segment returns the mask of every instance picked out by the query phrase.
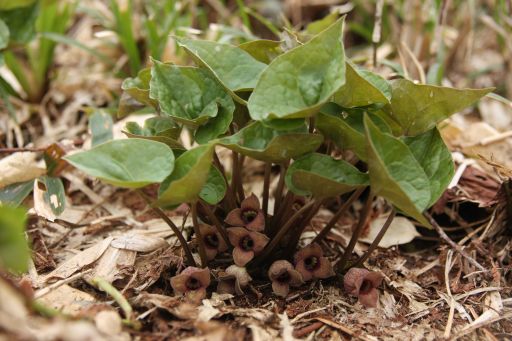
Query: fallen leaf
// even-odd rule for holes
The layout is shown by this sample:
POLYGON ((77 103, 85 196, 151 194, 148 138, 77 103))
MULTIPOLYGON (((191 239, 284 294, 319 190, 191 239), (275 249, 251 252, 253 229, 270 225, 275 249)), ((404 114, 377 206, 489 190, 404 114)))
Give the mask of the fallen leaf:
POLYGON ((34 179, 46 173, 46 168, 41 166, 36 160, 37 153, 33 152, 17 152, 1 159, 0 162, 0 168, 2 171, 0 175, 0 189, 11 184, 22 182, 34 179))
POLYGON ((129 250, 121 249, 110 246, 101 255, 93 271, 84 276, 87 281, 97 277, 102 278, 108 282, 111 283, 116 280, 123 277, 121 272, 124 268, 134 266, 137 252, 129 250))
POLYGON ((95 298, 91 295, 87 293, 74 288, 66 284, 63 284, 37 300, 39 302, 47 306, 60 311, 65 314, 74 316, 78 314, 82 309, 88 307, 96 302, 95 298))
POLYGON ((119 249, 123 249, 140 252, 150 252, 160 248, 168 246, 168 244, 163 238, 143 235, 135 231, 131 232, 133 233, 128 233, 122 236, 116 238, 112 241, 111 246, 119 249))
POLYGON ((99 331, 109 336, 119 335, 122 331, 122 322, 120 317, 118 313, 114 311, 110 310, 103 310, 98 313, 94 318, 95 324, 99 331))
POLYGON ((85 266, 89 265, 93 263, 100 258, 102 254, 106 251, 113 239, 113 237, 109 237, 89 248, 75 255, 61 264, 53 271, 46 275, 41 277, 41 282, 43 283, 47 282, 50 278, 66 278, 70 276, 77 271, 81 269, 85 266))
MULTIPOLYGON (((420 235, 417 231, 413 223, 408 219, 404 217, 395 217, 392 222, 387 231, 384 235, 378 246, 384 248, 388 248, 395 245, 399 245, 409 243, 416 237, 420 235)), ((388 216, 381 216, 370 223, 367 234, 358 240, 369 244, 374 240, 384 224, 388 216)))

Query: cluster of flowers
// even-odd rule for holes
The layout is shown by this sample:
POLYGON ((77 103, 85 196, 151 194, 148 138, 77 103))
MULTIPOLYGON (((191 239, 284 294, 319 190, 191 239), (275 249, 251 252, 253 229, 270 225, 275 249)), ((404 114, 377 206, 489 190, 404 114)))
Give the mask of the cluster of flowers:
MULTIPOLYGON (((244 294, 243 289, 248 286, 252 279, 244 266, 262 251, 269 241, 268 237, 262 233, 265 227, 265 218, 258 199, 253 194, 241 202, 241 207, 231 211, 224 221, 232 227, 227 229, 229 241, 233 247, 232 253, 234 264, 218 274, 217 293, 244 294)), ((328 258, 324 257, 322 248, 316 243, 307 246, 298 251, 294 256, 294 265, 286 260, 277 260, 272 263, 267 273, 272 285, 273 292, 278 296, 287 297, 291 287, 297 287, 310 280, 328 278, 334 275, 333 267, 328 258)), ((378 292, 377 288, 381 283, 383 278, 381 274, 363 269, 351 268, 344 277, 344 286, 347 293, 358 297, 360 302, 367 307, 375 307, 378 300, 378 292)), ((171 278, 171 285, 176 293, 185 295, 189 301, 198 303, 207 296, 207 288, 211 282, 210 270, 206 268, 200 268, 189 266, 179 274, 171 278)), ((200 231, 208 260, 214 259, 218 253, 227 251, 229 247, 221 237, 217 229, 210 225, 200 224, 200 231)))

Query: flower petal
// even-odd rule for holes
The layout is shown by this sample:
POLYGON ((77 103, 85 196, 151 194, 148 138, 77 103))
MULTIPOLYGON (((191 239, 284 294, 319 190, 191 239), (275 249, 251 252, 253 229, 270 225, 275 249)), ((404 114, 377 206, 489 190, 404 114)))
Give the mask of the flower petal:
POLYGON ((249 234, 249 231, 242 227, 233 227, 227 229, 228 237, 231 244, 235 247, 237 247, 240 242, 241 239, 249 234))
POLYGON ((199 230, 201 235, 204 236, 210 234, 216 233, 216 230, 213 226, 205 224, 199 224, 199 230))
POLYGON ((269 238, 265 235, 261 233, 257 232, 249 232, 250 235, 254 242, 254 246, 253 249, 255 253, 258 253, 262 251, 269 241, 269 238))
POLYGON ((253 193, 251 193, 251 195, 247 197, 242 201, 241 205, 241 209, 244 210, 248 209, 252 210, 257 211, 260 209, 260 204, 259 200, 255 194, 253 193))
POLYGON ((291 270, 289 270, 290 278, 291 276, 289 284, 292 286, 297 287, 303 284, 304 282, 301 273, 293 269, 291 270))
POLYGON ((347 293, 354 296, 358 296, 363 281, 369 272, 367 269, 359 268, 350 268, 344 276, 344 288, 347 293))
POLYGON ((259 210, 258 209, 257 214, 253 221, 252 221, 248 224, 246 224, 246 227, 250 230, 259 232, 264 230, 265 226, 265 218, 263 212, 264 211, 259 210))
POLYGON ((381 285, 382 282, 384 278, 384 276, 380 273, 374 271, 370 271, 366 276, 365 279, 370 281, 371 282, 373 287, 376 288, 381 285))
POLYGON ((312 279, 313 277, 313 273, 310 271, 306 269, 303 258, 296 263, 295 269, 302 275, 302 279, 305 281, 308 281, 312 279))
POLYGON ((371 307, 373 308, 377 306, 379 295, 379 293, 377 289, 373 288, 366 294, 360 294, 358 298, 359 298, 359 302, 368 308, 371 307))
POLYGON ((245 251, 238 247, 235 247, 233 251, 233 257, 234 263, 238 266, 242 267, 246 265, 248 262, 254 258, 254 252, 252 251, 245 251))
POLYGON ((194 303, 199 304, 203 298, 204 299, 206 296, 206 288, 203 288, 203 287, 196 290, 192 290, 187 292, 185 295, 187 298, 189 300, 194 303))
POLYGON ((281 283, 277 281, 273 281, 272 284, 272 288, 274 293, 278 296, 282 297, 286 297, 288 294, 290 289, 288 284, 286 283, 281 283))
POLYGON ((171 285, 174 291, 178 294, 182 294, 187 291, 186 283, 187 279, 188 281, 189 275, 185 274, 180 274, 175 276, 174 276, 170 279, 171 285))
POLYGON ((279 278, 283 273, 287 272, 294 271, 292 264, 285 260, 278 260, 274 262, 273 262, 268 271, 268 277, 269 277, 271 281, 273 281, 279 278))
POLYGON ((224 221, 228 224, 232 226, 244 226, 245 224, 241 216, 242 212, 240 208, 236 208, 229 212, 227 216, 224 221))
POLYGON ((217 249, 219 253, 220 252, 224 252, 227 251, 229 247, 228 246, 224 240, 224 238, 219 234, 221 233, 217 232, 217 237, 219 241, 219 245, 217 249))
POLYGON ((248 285, 248 283, 253 280, 252 279, 250 275, 248 273, 246 268, 244 267, 240 267, 236 265, 230 265, 225 271, 226 274, 233 275, 236 279, 240 286, 240 287, 244 287, 248 285))
POLYGON ((205 251, 207 260, 213 260, 216 256, 218 252, 218 250, 213 248, 208 247, 204 247, 205 251))
POLYGON ((323 257, 323 251, 321 247, 316 243, 312 244, 310 244, 305 247, 301 249, 296 253, 294 257, 295 263, 297 263, 300 261, 312 256, 319 258, 323 257))
POLYGON ((220 294, 224 294, 226 293, 231 294, 235 294, 235 280, 234 276, 229 278, 221 279, 219 277, 219 281, 217 287, 217 292, 220 294))
POLYGON ((210 275, 210 271, 208 268, 204 268, 203 269, 199 269, 199 270, 194 272, 194 273, 190 276, 196 278, 201 284, 202 287, 206 288, 210 285, 211 279, 210 275))
POLYGON ((328 258, 324 257, 320 257, 319 260, 319 267, 313 271, 313 276, 316 278, 323 279, 331 277, 335 274, 333 270, 332 265, 328 258))

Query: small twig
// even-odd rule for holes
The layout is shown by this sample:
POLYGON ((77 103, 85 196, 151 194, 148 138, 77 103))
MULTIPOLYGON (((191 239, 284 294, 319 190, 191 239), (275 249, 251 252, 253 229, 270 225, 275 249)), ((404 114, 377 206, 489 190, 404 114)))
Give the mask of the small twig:
POLYGON ((201 260, 201 265, 203 268, 207 266, 208 261, 205 248, 204 241, 201 234, 199 227, 198 217, 197 212, 197 202, 193 202, 195 203, 192 203, 192 216, 193 226, 194 232, 196 236, 196 240, 198 245, 199 253, 201 260))
POLYGON ((413 62, 418 72, 420 78, 420 82, 421 84, 425 84, 426 82, 426 78, 425 73, 421 64, 418 60, 414 54, 407 45, 403 42, 401 42, 401 44, 404 49, 407 53, 413 62))
POLYGON ((358 259, 353 266, 353 267, 357 267, 362 265, 369 257, 378 246, 383 237, 387 231, 387 230, 391 224, 396 214, 396 210, 393 208, 392 212, 390 213, 381 229, 375 238, 372 242, 365 254, 358 259))
POLYGON ((365 189, 365 186, 355 191, 349 198, 341 207, 317 236, 313 239, 312 243, 317 243, 321 241, 330 231, 334 227, 338 221, 345 213, 351 206, 356 199, 358 199, 365 189))
POLYGON ((7 153, 26 152, 43 152, 48 148, 46 147, 37 148, 23 147, 15 147, 11 148, 0 148, 0 153, 7 153))
POLYGON ((372 35, 373 55, 373 66, 375 69, 378 65, 377 62, 377 52, 378 46, 381 40, 382 18, 383 9, 384 5, 384 0, 378 0, 376 5, 375 18, 375 22, 373 31, 372 35))
POLYGON ((359 220, 355 230, 353 231, 352 236, 348 245, 339 263, 340 270, 344 270, 347 262, 364 227, 368 217, 371 210, 372 204, 375 196, 371 191, 367 199, 364 207, 359 218, 359 220))
POLYGON ((38 299, 46 295, 52 291, 63 285, 70 283, 76 280, 77 279, 81 278, 86 274, 92 271, 94 269, 89 269, 64 279, 56 282, 48 286, 37 291, 34 295, 34 299, 38 299))
POLYGON ((266 162, 265 164, 264 177, 263 189, 262 198, 262 210, 264 214, 265 218, 267 221, 268 213, 269 194, 270 184, 271 171, 272 163, 270 162, 266 162))
POLYGON ((192 266, 197 266, 191 251, 187 243, 187 242, 178 228, 172 221, 161 209, 157 207, 152 205, 151 199, 144 194, 141 190, 135 190, 146 202, 151 209, 162 219, 163 219, 172 230, 178 239, 183 250, 184 250, 187 260, 188 264, 192 266))
POLYGON ((461 246, 452 241, 450 238, 444 231, 437 223, 429 213, 425 212, 424 215, 435 229, 443 240, 448 243, 448 244, 477 268, 482 271, 485 271, 485 268, 481 265, 464 251, 461 246))
POLYGON ((315 322, 302 328, 298 329, 293 332, 293 336, 296 338, 301 338, 311 333, 312 332, 317 330, 323 326, 324 326, 324 323, 319 321, 318 321, 316 322, 315 322))

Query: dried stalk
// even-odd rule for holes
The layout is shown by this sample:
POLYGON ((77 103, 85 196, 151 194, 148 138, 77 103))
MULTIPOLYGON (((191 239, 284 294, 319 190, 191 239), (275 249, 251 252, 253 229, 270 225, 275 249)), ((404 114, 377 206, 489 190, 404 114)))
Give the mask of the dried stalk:
POLYGON ((481 271, 485 271, 486 269, 464 251, 461 246, 454 242, 449 237, 444 231, 437 223, 429 213, 425 212, 424 215, 429 221, 434 228, 438 233, 443 240, 445 241, 454 249, 465 258, 473 265, 481 271))
POLYGON ((264 176, 264 180, 262 198, 263 202, 262 203, 262 208, 265 218, 267 221, 268 213, 269 191, 270 185, 271 169, 272 163, 270 162, 266 162, 265 165, 264 176))
POLYGON ((352 267, 356 267, 362 265, 369 257, 378 246, 383 237, 387 231, 387 230, 391 224, 396 214, 396 210, 393 208, 392 212, 390 213, 381 229, 378 234, 373 241, 368 249, 365 254, 358 259, 352 267))
POLYGON ((187 242, 178 228, 166 214, 159 208, 152 205, 151 199, 144 194, 141 190, 136 190, 136 194, 137 193, 145 200, 147 204, 160 218, 164 220, 174 233, 178 239, 182 248, 185 253, 187 260, 188 265, 193 266, 197 266, 191 251, 187 243, 187 242))
POLYGON ((327 224, 317 236, 313 239, 312 243, 317 243, 321 241, 330 231, 334 227, 338 221, 346 212, 351 206, 356 199, 358 199, 365 189, 366 188, 360 188, 354 192, 335 214, 327 224))
POLYGON ((356 243, 359 238, 371 210, 372 205, 375 195, 371 192, 367 199, 364 207, 355 230, 353 231, 352 236, 348 245, 340 261, 339 266, 341 270, 345 269, 347 261, 351 254, 354 248, 356 243))

